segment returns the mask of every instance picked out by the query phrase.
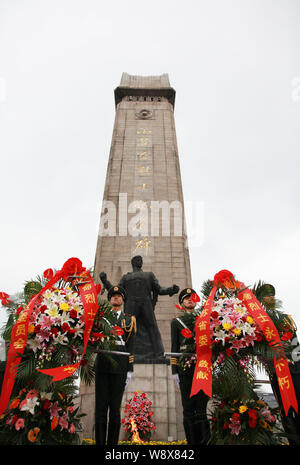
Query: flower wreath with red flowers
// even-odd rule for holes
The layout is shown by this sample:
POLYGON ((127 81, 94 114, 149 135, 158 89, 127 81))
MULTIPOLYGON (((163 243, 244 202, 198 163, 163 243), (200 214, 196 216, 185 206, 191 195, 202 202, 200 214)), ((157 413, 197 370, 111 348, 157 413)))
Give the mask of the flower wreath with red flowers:
POLYGON ((154 413, 152 409, 152 403, 145 392, 140 391, 136 391, 133 397, 129 399, 126 403, 124 411, 124 416, 122 420, 122 424, 125 432, 126 440, 131 440, 133 435, 132 426, 132 421, 135 424, 141 440, 144 441, 150 441, 152 431, 156 430, 156 427, 154 423, 153 418, 154 413))

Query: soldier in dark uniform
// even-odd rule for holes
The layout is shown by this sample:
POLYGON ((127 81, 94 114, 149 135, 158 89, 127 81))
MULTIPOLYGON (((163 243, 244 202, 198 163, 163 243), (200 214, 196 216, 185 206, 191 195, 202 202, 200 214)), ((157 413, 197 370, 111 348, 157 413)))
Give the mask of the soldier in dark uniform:
POLYGON ((133 365, 134 359, 133 352, 133 348, 135 328, 135 318, 124 314, 122 309, 126 296, 125 290, 119 286, 114 286, 109 289, 108 294, 108 298, 116 315, 115 325, 120 327, 124 331, 122 335, 118 336, 116 343, 116 350, 120 352, 130 352, 129 358, 127 355, 110 354, 110 358, 106 355, 99 353, 96 358, 95 375, 95 431, 96 445, 105 445, 107 436, 107 445, 118 444, 118 440, 121 423, 120 408, 124 391, 127 386, 133 371, 133 365), (107 424, 108 411, 109 416, 108 429, 107 424))
MULTIPOLYGON (((180 389, 183 409, 183 424, 188 444, 206 444, 210 435, 210 429, 206 411, 208 400, 208 396, 201 391, 197 394, 191 397, 190 396, 195 366, 194 362, 189 368, 183 369, 178 362, 178 358, 171 356, 171 364, 173 377, 180 389)), ((185 328, 194 331, 196 316, 186 319, 184 315, 173 319, 171 322, 171 353, 179 353, 185 351, 184 342, 184 337, 180 332, 185 328)), ((190 297, 195 292, 192 288, 187 288, 182 290, 179 296, 179 302, 186 314, 194 312, 196 302, 190 297)))
MULTIPOLYGON (((286 416, 285 413, 282 402, 277 378, 274 367, 273 361, 269 360, 267 363, 272 390, 280 408, 280 412, 282 421, 282 425, 289 438, 290 445, 300 445, 300 409, 298 414, 291 408, 286 416)), ((270 311, 275 310, 276 305, 275 292, 274 286, 270 284, 259 284, 255 291, 257 299, 262 303, 266 310, 270 311)), ((299 408, 300 408, 300 360, 295 353, 294 363, 290 363, 289 367, 299 408)), ((291 333, 291 344, 299 349, 299 342, 296 333, 297 328, 291 316, 289 315, 285 315, 282 322, 283 327, 283 331, 291 333)))

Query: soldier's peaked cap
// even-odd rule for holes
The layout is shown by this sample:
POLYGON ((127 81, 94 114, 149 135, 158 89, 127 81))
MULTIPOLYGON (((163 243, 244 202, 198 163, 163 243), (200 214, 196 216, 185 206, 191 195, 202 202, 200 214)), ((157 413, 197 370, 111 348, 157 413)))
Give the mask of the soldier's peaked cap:
POLYGON ((114 294, 118 294, 122 296, 122 297, 125 302, 126 297, 126 293, 122 286, 112 286, 108 291, 108 299, 109 301, 114 294))
POLYGON ((184 298, 188 297, 192 294, 196 292, 196 291, 191 288, 187 288, 185 289, 184 289, 180 292, 179 297, 179 303, 181 304, 184 299, 184 298))
POLYGON ((275 296, 275 287, 271 284, 264 284, 257 290, 256 295, 256 296, 259 300, 264 297, 269 296, 275 296))

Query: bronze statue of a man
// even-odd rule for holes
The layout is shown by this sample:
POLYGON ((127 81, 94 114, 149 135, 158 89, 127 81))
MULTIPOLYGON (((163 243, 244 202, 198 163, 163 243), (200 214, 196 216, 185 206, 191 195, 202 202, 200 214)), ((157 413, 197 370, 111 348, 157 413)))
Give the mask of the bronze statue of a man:
MULTIPOLYGON (((118 285, 125 289, 127 297, 125 303, 125 313, 136 317, 137 323, 137 330, 134 353, 139 354, 148 358, 158 358, 163 356, 164 349, 154 312, 158 295, 167 295, 171 296, 179 292, 179 288, 176 284, 169 287, 161 287, 153 272, 145 272, 142 270, 143 260, 141 256, 134 256, 131 261, 132 267, 132 271, 123 275, 118 285), (151 347, 145 347, 145 334, 149 339, 151 347), (141 354, 141 347, 144 347, 141 354)), ((106 273, 101 272, 99 276, 106 290, 113 286, 108 280, 106 273)))

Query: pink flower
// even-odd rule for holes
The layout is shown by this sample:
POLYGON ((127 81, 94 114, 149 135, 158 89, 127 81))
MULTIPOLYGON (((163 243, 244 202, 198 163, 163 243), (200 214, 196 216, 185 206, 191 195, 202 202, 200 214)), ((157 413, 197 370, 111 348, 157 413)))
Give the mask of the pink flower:
POLYGON ((70 425, 69 432, 72 434, 74 434, 76 431, 74 424, 73 423, 70 425))
POLYGON ((65 412, 60 418, 59 416, 59 424, 61 427, 61 429, 68 429, 68 416, 65 412))
POLYGON ((42 343, 44 340, 49 341, 50 333, 48 330, 49 329, 44 328, 40 330, 38 334, 38 338, 42 343))
POLYGON ((60 410, 61 412, 61 408, 59 406, 57 400, 56 402, 52 404, 49 410, 50 412, 50 419, 51 419, 55 416, 59 417, 58 416, 60 410))
POLYGON ((262 414, 266 421, 273 423, 274 423, 276 419, 274 415, 272 415, 270 411, 267 407, 263 407, 265 408, 261 409, 260 413, 262 414))
POLYGON ((45 329, 51 329, 51 325, 53 324, 53 319, 49 316, 44 314, 40 319, 41 328, 44 330, 45 329))
POLYGON ((230 422, 229 427, 231 430, 231 434, 234 435, 239 435, 241 428, 241 423, 238 421, 233 421, 232 417, 231 420, 231 424, 230 422))
POLYGON ((22 418, 18 418, 15 424, 15 428, 18 432, 21 428, 24 428, 24 419, 22 418))
POLYGON ((255 338, 254 337, 250 335, 246 335, 244 338, 244 342, 246 346, 246 347, 250 345, 254 346, 254 342, 255 338))
POLYGON ((243 340, 238 340, 236 339, 232 341, 232 347, 238 352, 241 348, 245 347, 245 344, 243 340))

